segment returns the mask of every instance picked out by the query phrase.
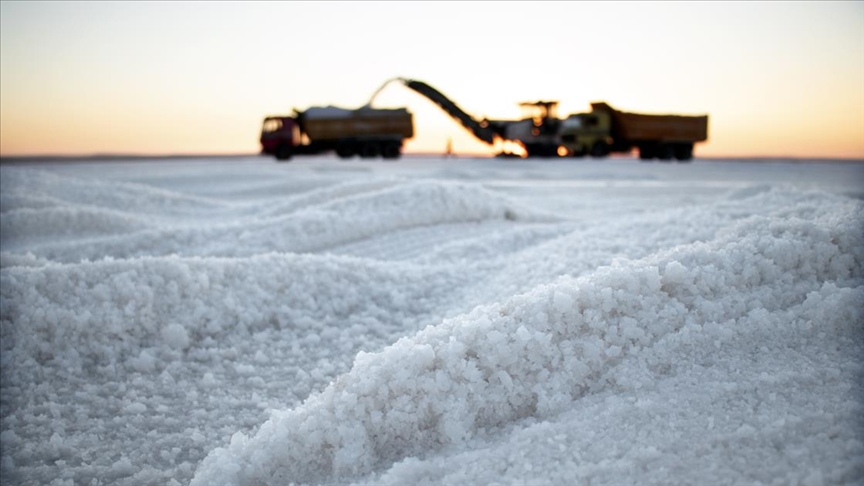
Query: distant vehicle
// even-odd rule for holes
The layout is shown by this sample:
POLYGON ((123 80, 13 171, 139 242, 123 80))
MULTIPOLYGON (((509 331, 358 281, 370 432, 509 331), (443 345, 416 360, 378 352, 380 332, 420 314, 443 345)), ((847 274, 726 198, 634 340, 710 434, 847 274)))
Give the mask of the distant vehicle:
POLYGON ((404 139, 410 139, 414 135, 412 114, 405 108, 389 109, 375 109, 368 107, 352 110, 329 106, 327 107, 313 107, 303 111, 294 110, 294 116, 268 116, 264 120, 260 137, 262 153, 273 156, 280 161, 289 160, 293 155, 317 154, 333 151, 341 158, 348 158, 358 155, 363 158, 382 157, 386 159, 396 159, 400 157, 404 139))
POLYGON ((466 112, 441 92, 422 81, 403 78, 395 78, 386 82, 398 81, 432 101, 480 140, 490 145, 499 140, 516 142, 523 147, 528 157, 586 156, 605 157, 614 152, 629 152, 637 147, 641 159, 679 160, 684 161, 692 159, 694 143, 707 140, 708 116, 656 115, 635 114, 619 111, 604 103, 592 103, 592 113, 573 114, 562 120, 556 116, 558 101, 542 101, 519 103, 523 108, 528 110, 527 116, 520 120, 478 120, 466 112))
POLYGON ((605 103, 591 103, 592 111, 588 113, 571 115, 561 122, 559 132, 561 145, 567 152, 561 155, 603 157, 612 152, 621 152, 628 153, 634 148, 638 149, 640 159, 647 160, 651 159, 688 161, 692 159, 694 143, 707 140, 708 116, 654 115, 629 113, 616 110, 605 103))

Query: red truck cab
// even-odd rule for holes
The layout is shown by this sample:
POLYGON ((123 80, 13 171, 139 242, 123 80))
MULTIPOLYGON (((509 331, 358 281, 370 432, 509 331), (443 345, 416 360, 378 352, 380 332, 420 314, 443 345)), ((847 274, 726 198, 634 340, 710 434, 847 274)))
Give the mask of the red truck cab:
POLYGON ((282 116, 269 116, 264 119, 260 139, 263 154, 275 156, 278 159, 285 159, 290 158, 294 148, 301 143, 301 134, 299 126, 296 119, 292 117, 282 116))

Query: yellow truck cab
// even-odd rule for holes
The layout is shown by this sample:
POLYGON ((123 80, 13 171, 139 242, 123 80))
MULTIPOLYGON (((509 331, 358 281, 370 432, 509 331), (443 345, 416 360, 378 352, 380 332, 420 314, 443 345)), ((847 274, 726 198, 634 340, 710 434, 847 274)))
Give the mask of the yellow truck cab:
POLYGON ((591 155, 597 157, 608 155, 612 143, 611 136, 611 118, 609 113, 602 111, 598 112, 572 114, 563 120, 560 133, 561 143, 566 150, 568 155, 576 157, 582 157, 586 155, 591 155))

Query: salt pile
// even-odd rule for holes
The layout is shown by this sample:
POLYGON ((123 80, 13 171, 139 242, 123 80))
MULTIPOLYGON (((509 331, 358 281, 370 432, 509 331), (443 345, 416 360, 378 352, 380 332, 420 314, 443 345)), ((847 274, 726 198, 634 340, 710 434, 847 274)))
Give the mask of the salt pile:
POLYGON ((514 162, 347 164, 328 159, 278 164, 253 159, 242 161, 65 164, 0 168, 0 342, 3 484, 239 485, 278 484, 860 484, 864 474, 864 315, 864 206, 861 195, 837 182, 862 180, 860 167, 805 166, 797 172, 757 164, 619 165, 537 164, 514 162), (553 186, 550 178, 582 184, 553 186))

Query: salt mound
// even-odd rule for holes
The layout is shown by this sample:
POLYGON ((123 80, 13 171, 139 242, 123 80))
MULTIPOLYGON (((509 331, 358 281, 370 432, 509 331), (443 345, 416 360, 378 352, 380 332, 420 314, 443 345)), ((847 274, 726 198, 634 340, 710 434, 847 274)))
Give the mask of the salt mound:
POLYGON ((191 215, 200 216, 204 212, 225 207, 221 201, 179 193, 146 185, 128 182, 86 179, 63 174, 55 174, 45 170, 22 169, 13 167, 0 168, 0 191, 3 195, 2 202, 2 210, 12 209, 23 204, 32 209, 57 204, 109 209, 117 211, 125 211, 137 216, 148 214, 173 215, 191 215))
POLYGON ((5 252, 0 252, 0 268, 13 267, 13 266, 32 267, 38 267, 50 264, 50 261, 36 257, 32 253, 18 254, 3 251, 5 252))
POLYGON ((61 206, 62 202, 50 196, 44 195, 23 194, 19 193, 11 195, 4 193, 0 195, 0 214, 4 214, 10 211, 24 209, 40 209, 61 206))
POLYGON ((405 181, 396 178, 376 178, 372 179, 364 179, 341 182, 321 187, 317 187, 297 195, 289 196, 282 195, 279 199, 254 208, 258 216, 266 218, 279 216, 307 208, 323 204, 393 187, 405 181))
POLYGON ((212 346, 243 346, 253 334, 282 330, 281 339, 299 340, 306 335, 328 333, 358 342, 350 323, 365 323, 368 336, 396 334, 438 308, 460 280, 440 271, 429 272, 412 265, 385 265, 373 261, 341 257, 269 254, 240 259, 162 257, 63 264, 51 263, 29 256, 4 255, 0 298, 3 359, 22 372, 25 368, 61 363, 65 368, 85 369, 96 365, 116 367, 131 363, 143 350, 160 360, 182 360, 173 350, 204 353, 212 346))
MULTIPOLYGON (((707 353, 746 364, 750 358, 718 345, 762 325, 776 333, 775 346, 783 346, 785 335, 832 334, 861 348, 864 299, 864 237, 860 230, 859 206, 843 214, 822 214, 809 220, 751 217, 732 227, 710 242, 685 245, 638 260, 619 262, 577 279, 565 278, 430 327, 375 354, 359 353, 351 371, 292 411, 276 412, 251 438, 238 431, 227 447, 214 450, 201 464, 191 485, 238 485, 318 482, 339 483, 390 467, 398 461, 497 433, 525 420, 550 418, 567 411, 579 401, 613 387, 640 388, 669 373, 684 373, 698 364, 680 360, 681 348, 698 344, 707 353), (637 362, 641 374, 615 374, 624 361, 637 362)), ((758 449, 740 454, 760 454, 770 452, 758 449)), ((857 460, 841 454, 847 465, 857 460)))
MULTIPOLYGON (((164 227, 123 235, 116 235, 90 239, 85 242, 71 242, 45 243, 31 248, 34 255, 65 263, 100 259, 106 256, 121 258, 168 255, 238 257, 275 252, 289 252, 298 253, 316 251, 403 228, 459 222, 478 222, 488 220, 550 220, 548 216, 526 209, 502 196, 486 190, 479 185, 429 181, 410 181, 398 185, 341 197, 318 204, 312 204, 290 213, 268 217, 251 217, 247 215, 219 224, 210 221, 197 225, 190 223, 180 226, 164 227)), ((27 233, 15 236, 26 239, 27 233)))
POLYGON ((30 238, 53 238, 67 240, 97 236, 127 233, 148 228, 148 224, 133 216, 120 212, 98 208, 94 209, 77 207, 53 207, 38 209, 20 209, 4 212, 0 222, 0 239, 7 247, 12 244, 17 247, 21 240, 26 241, 30 238))

